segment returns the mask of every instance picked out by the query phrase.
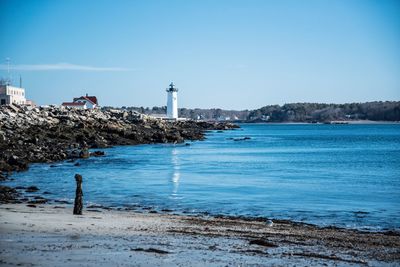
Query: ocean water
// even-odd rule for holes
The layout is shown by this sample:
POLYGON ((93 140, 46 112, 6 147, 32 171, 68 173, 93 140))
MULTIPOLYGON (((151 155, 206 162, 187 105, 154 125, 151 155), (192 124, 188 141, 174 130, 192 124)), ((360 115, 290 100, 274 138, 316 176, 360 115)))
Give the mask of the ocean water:
POLYGON ((84 201, 88 204, 98 204, 115 207, 145 207, 157 210, 169 209, 179 213, 202 213, 251 216, 292 220, 325 226, 332 225, 351 228, 376 230, 391 229, 400 229, 400 125, 391 124, 373 125, 322 125, 242 124, 241 129, 222 132, 208 132, 206 141, 198 141, 175 145, 167 144, 128 146, 105 149, 106 156, 78 161, 82 164, 78 168, 67 162, 57 163, 55 168, 47 164, 33 164, 29 171, 13 174, 14 180, 6 183, 13 185, 36 185, 43 191, 51 192, 50 198, 73 201, 75 186, 74 173, 83 174, 84 201), (234 141, 247 136, 252 139, 234 141))

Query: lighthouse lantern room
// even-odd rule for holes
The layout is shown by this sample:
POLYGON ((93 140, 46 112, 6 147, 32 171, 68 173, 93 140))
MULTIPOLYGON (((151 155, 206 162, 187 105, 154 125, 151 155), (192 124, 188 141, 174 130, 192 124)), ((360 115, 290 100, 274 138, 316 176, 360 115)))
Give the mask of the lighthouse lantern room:
POLYGON ((168 95, 167 104, 167 117, 170 119, 178 119, 178 113, 177 94, 178 90, 173 83, 172 81, 171 84, 170 83, 169 88, 166 89, 168 95))

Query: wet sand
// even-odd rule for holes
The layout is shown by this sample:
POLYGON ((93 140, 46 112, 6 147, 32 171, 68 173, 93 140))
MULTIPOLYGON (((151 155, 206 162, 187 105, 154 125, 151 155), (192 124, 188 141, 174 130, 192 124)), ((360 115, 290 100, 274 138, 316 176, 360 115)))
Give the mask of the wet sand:
POLYGON ((25 204, 8 204, 0 206, 0 265, 5 266, 221 266, 322 266, 400 266, 400 234, 395 232, 376 233, 334 228, 321 228, 311 225, 295 223, 288 221, 277 221, 271 226, 262 221, 253 221, 237 218, 224 218, 200 217, 107 210, 85 210, 82 216, 72 216, 72 207, 68 206, 42 205, 35 208, 29 207, 25 204))

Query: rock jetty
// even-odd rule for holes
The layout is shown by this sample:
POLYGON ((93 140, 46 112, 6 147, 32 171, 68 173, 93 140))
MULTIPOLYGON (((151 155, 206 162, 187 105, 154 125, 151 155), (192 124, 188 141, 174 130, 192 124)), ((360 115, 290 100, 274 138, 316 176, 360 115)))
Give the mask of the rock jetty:
MULTIPOLYGON (((47 163, 69 159, 90 157, 89 148, 105 148, 117 145, 129 145, 159 143, 181 143, 185 140, 203 140, 206 130, 225 130, 239 127, 229 123, 223 123, 187 121, 166 121, 135 112, 115 109, 107 110, 94 109, 82 110, 51 106, 47 107, 9 106, 0 106, 0 174, 5 172, 26 170, 29 163, 38 162, 43 162, 47 163)), ((93 156, 101 156, 101 151, 93 154, 93 156)))

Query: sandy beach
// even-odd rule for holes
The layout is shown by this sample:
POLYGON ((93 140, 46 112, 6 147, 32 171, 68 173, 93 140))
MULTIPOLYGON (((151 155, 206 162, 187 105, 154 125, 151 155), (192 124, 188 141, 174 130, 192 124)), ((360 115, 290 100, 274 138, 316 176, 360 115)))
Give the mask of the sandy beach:
POLYGON ((284 221, 275 221, 271 227, 266 222, 234 218, 197 217, 165 214, 142 213, 97 209, 84 211, 82 216, 72 216, 72 206, 41 205, 35 208, 22 204, 7 204, 0 206, 0 262, 2 266, 159 266, 314 266, 328 265, 347 266, 398 266, 400 262, 400 237, 398 233, 389 232, 381 233, 364 232, 334 228, 319 228, 315 226, 284 221))

